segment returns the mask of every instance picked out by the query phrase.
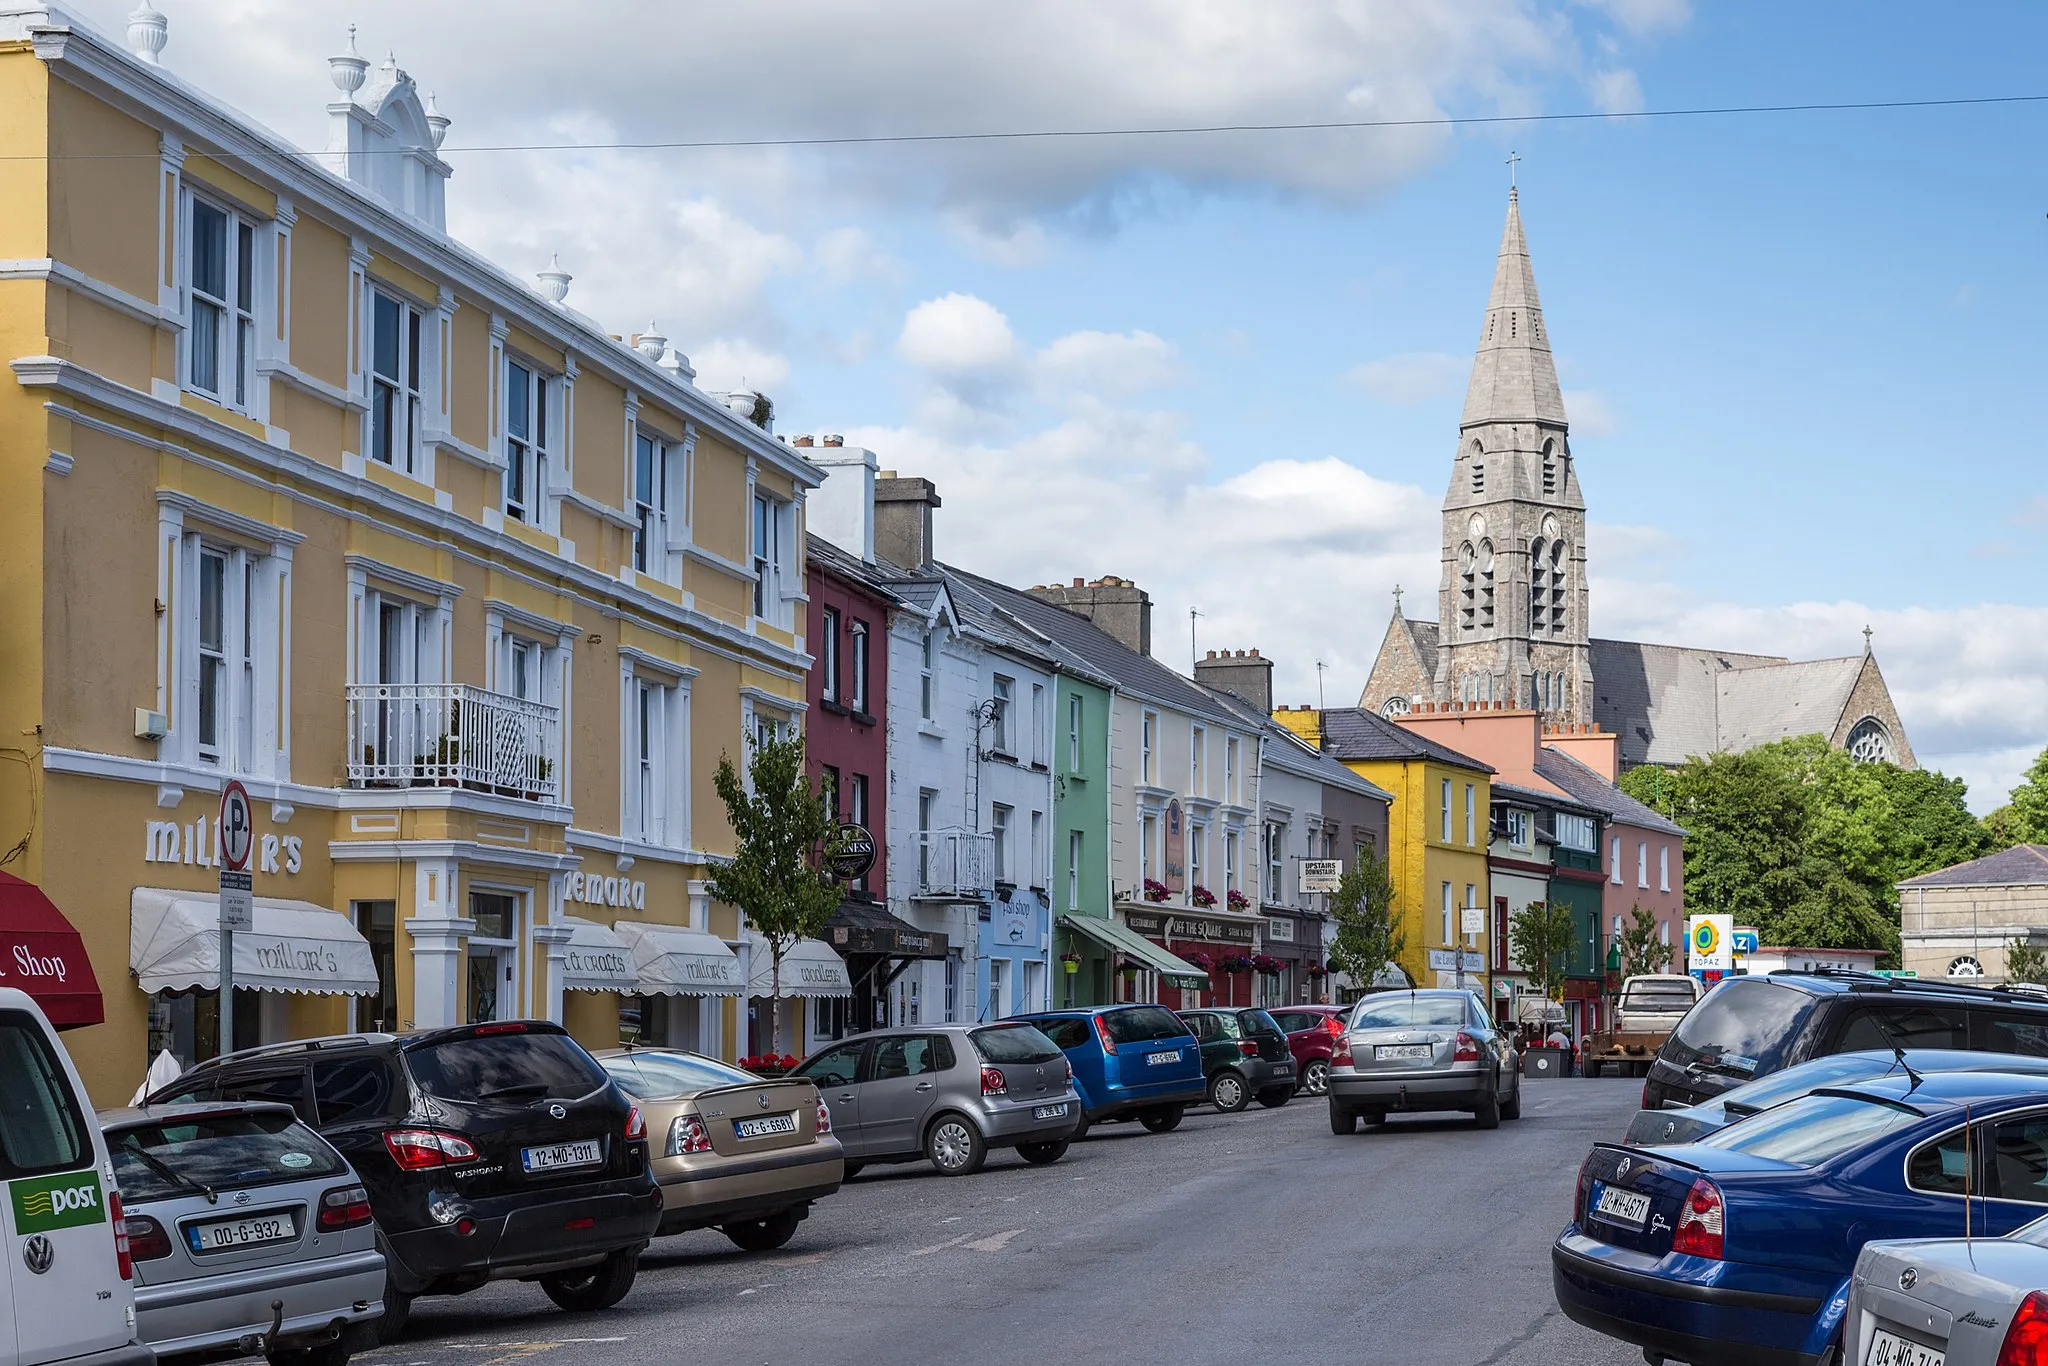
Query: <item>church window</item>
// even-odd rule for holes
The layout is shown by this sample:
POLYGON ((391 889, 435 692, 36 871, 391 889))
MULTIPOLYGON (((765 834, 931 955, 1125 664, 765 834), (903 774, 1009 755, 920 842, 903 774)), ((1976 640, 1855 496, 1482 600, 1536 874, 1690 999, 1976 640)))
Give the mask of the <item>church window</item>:
POLYGON ((1566 543, 1561 539, 1550 541, 1547 547, 1547 562, 1544 568, 1543 582, 1548 599, 1544 609, 1544 622, 1552 636, 1565 632, 1568 613, 1566 603, 1566 543))
POLYGON ((1408 714, 1411 709, 1411 702, 1406 696, 1396 695, 1388 698, 1382 703, 1381 714, 1390 719, 1408 714))
POLYGON ((1483 541, 1479 548, 1477 562, 1477 576, 1478 616, 1480 629, 1491 630, 1495 625, 1495 554, 1491 541, 1483 541))
POLYGON ((1531 576, 1529 614, 1529 627, 1532 635, 1542 635, 1548 631, 1547 615, 1549 603, 1547 577, 1548 572, 1547 543, 1540 535, 1532 541, 1530 553, 1530 568, 1531 576))
POLYGON ((1476 554, 1471 544, 1467 543, 1460 548, 1460 597, 1459 601, 1460 623, 1463 630, 1469 631, 1475 628, 1477 618, 1476 583, 1476 554))
POLYGON ((1874 717, 1865 717, 1855 724, 1848 736, 1847 749, 1853 761, 1864 763, 1894 761, 1894 752, 1890 735, 1883 723, 1874 717))
POLYGON ((1546 495, 1556 495, 1558 487, 1558 467, 1555 441, 1546 441, 1542 449, 1541 458, 1541 472, 1542 492, 1546 495))
POLYGON ((1510 335, 1512 339, 1517 336, 1517 313, 1511 310, 1510 317, 1510 335))

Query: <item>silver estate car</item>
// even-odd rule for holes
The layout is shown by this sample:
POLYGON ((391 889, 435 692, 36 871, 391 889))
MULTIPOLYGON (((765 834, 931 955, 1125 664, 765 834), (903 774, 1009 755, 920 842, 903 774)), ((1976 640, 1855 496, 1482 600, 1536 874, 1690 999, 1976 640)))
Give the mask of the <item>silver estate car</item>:
POLYGON ((342 1366, 353 1352, 373 1349, 386 1277, 367 1194, 347 1160, 285 1105, 267 1102, 176 1103, 99 1113, 124 1211, 128 1242, 135 1272, 138 1334, 162 1358, 191 1353, 266 1354, 273 1366, 342 1366))
POLYGON ((1999 1363, 2041 1360, 2048 1351, 2048 1217, 1997 1238, 1913 1240, 1869 1243, 1861 1250, 1850 1284, 1842 1360, 1846 1366, 1995 1366, 1999 1363))
POLYGON ((1069 1065, 1062 1051, 1034 1025, 1015 1021, 980 1025, 932 1025, 886 1030, 850 1037, 812 1056, 793 1073, 814 1083, 829 1110, 832 1129, 845 1151, 845 1174, 851 1178, 865 1163, 928 1161, 943 1175, 964 1175, 980 1169, 990 1148, 1012 1147, 1030 1164, 1050 1164, 1064 1155, 1081 1115, 1069 1065))
POLYGON ((1473 1113, 1479 1128, 1496 1128, 1501 1118, 1519 1119, 1521 1103, 1519 1061, 1507 1034, 1497 1030, 1472 992, 1449 989, 1416 989, 1370 993, 1356 1004, 1332 1053, 1327 1093, 1331 1130, 1338 1134, 1352 1134, 1361 1116, 1371 1126, 1384 1125, 1389 1112, 1464 1111, 1473 1113))

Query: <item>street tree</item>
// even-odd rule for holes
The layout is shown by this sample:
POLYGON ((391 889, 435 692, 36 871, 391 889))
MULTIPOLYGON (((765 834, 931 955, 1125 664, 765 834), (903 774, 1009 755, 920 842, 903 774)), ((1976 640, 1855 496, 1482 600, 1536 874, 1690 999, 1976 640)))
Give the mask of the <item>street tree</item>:
POLYGON ((2048 986, 2048 951, 2033 944, 2025 938, 2017 938, 2007 948, 2006 975, 2008 982, 2029 983, 2048 986))
POLYGON ((1617 941, 1623 978, 1662 972, 1672 963, 1673 947, 1660 941, 1656 917, 1638 904, 1633 907, 1617 941))
POLYGON ((1387 963, 1396 961, 1405 947, 1405 937, 1394 908, 1394 892, 1387 860, 1372 848, 1361 849, 1353 868, 1344 873, 1328 908, 1337 929, 1330 956, 1331 969, 1347 974, 1360 986, 1368 985, 1387 963))
MULTIPOLYGON (((746 923, 761 934, 771 955, 773 995, 780 1004, 783 960, 800 939, 816 937, 842 898, 843 888, 824 868, 837 838, 837 819, 828 799, 805 778, 803 737, 793 734, 787 737, 764 736, 751 742, 745 783, 730 756, 722 754, 713 781, 736 839, 732 859, 719 868, 708 890, 711 896, 738 908, 746 923)), ((779 1010, 771 1009, 771 1051, 781 1054, 779 1010)))
POLYGON ((1562 1000, 1568 958, 1575 936, 1571 907, 1564 903, 1554 904, 1542 900, 1530 902, 1509 918, 1509 944, 1513 958, 1534 980, 1546 998, 1553 1001, 1562 1000))
POLYGON ((2008 807, 2000 809, 2009 812, 2009 843, 2048 843, 2048 750, 2044 750, 2029 767, 2022 782, 2011 790, 2008 807))

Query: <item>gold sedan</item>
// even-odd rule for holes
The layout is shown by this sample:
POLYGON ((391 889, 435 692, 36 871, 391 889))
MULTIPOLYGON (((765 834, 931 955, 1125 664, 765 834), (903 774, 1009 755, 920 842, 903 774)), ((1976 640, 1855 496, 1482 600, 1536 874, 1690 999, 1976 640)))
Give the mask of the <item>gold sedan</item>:
POLYGON ((711 1058, 678 1049, 613 1049, 595 1055, 614 1081, 637 1103, 646 1121, 652 1170, 663 1192, 665 1208, 659 1235, 715 1226, 744 1251, 767 1251, 788 1243, 813 1202, 837 1191, 845 1175, 843 1152, 814 1084, 803 1079, 765 1080, 711 1058))

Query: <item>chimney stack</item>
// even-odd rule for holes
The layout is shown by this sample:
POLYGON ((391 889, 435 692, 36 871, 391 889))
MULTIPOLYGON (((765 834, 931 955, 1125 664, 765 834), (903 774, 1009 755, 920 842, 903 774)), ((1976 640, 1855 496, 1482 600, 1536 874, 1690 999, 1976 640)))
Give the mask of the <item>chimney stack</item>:
POLYGON ((1086 618, 1126 647, 1142 655, 1150 655, 1152 603, 1148 595, 1134 583, 1114 576, 1105 576, 1091 582, 1075 578, 1070 586, 1043 586, 1029 590, 1033 596, 1086 618))
POLYGON ((874 555, 902 569, 914 569, 934 561, 932 512, 942 504, 933 482, 919 477, 895 477, 891 471, 875 481, 873 500, 874 555))
POLYGON ((1215 690, 1233 695, 1255 709, 1261 717, 1270 715, 1272 708, 1272 660, 1261 656, 1257 649, 1240 651, 1212 651, 1195 665, 1195 678, 1198 683, 1215 690))

